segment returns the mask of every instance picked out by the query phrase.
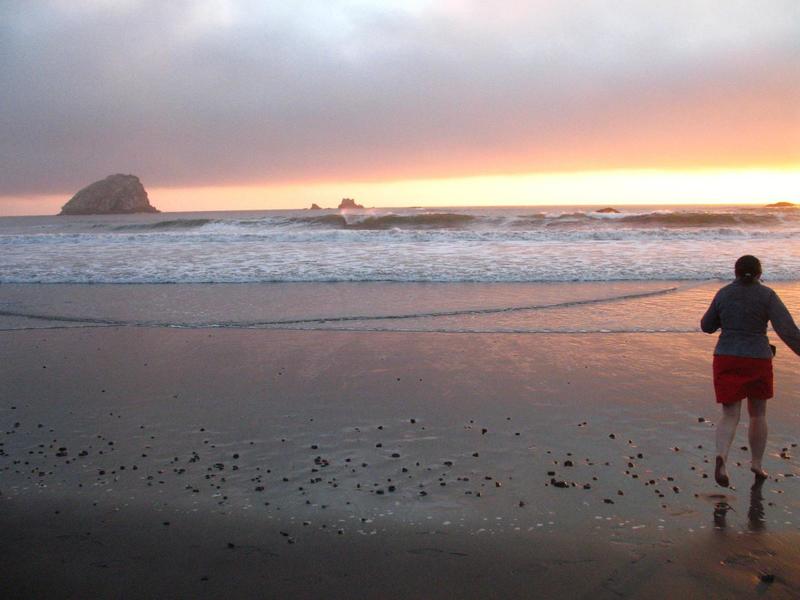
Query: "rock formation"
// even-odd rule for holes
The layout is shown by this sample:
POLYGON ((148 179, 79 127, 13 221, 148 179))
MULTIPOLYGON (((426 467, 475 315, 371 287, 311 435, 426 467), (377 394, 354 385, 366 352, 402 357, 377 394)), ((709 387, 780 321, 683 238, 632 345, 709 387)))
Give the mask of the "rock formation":
POLYGON ((340 209, 364 209, 364 205, 356 204, 354 200, 350 198, 344 198, 341 202, 338 207, 340 209))
POLYGON ((605 208, 599 209, 594 212, 598 213, 617 214, 620 214, 620 211, 611 207, 607 207, 605 208))
POLYGON ((797 205, 791 202, 782 201, 774 203, 770 204, 764 206, 767 208, 793 208, 797 206, 797 205))
POLYGON ((311 203, 313 204, 309 207, 309 210, 322 210, 320 206, 315 203, 311 203))
POLYGON ((159 211, 150 204, 146 191, 138 178, 133 175, 115 174, 93 183, 77 192, 62 208, 60 215, 117 214, 142 213, 154 213, 159 211))

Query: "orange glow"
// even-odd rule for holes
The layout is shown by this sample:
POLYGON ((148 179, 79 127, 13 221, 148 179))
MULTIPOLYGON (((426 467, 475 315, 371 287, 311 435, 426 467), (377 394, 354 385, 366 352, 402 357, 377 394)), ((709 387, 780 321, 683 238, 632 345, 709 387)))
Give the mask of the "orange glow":
MULTIPOLYGON (((783 201, 800 202, 800 165, 771 168, 678 170, 634 169, 423 179, 278 184, 274 185, 220 186, 162 188, 146 186, 152 204, 164 212, 229 210, 292 209, 307 208, 314 202, 323 207, 336 207, 341 197, 354 197, 358 202, 371 207, 439 206, 568 205, 692 204, 759 204, 783 201)), ((0 198, 0 215, 55 214, 70 197, 50 195, 24 198, 0 198)))
POLYGON ((781 201, 800 201, 800 166, 779 169, 674 171, 660 170, 623 170, 431 179, 414 179, 384 182, 337 182, 309 184, 188 188, 157 188, 150 192, 151 201, 163 211, 200 210, 245 210, 291 208, 308 208, 313 202, 323 207, 335 207, 342 197, 353 197, 366 206, 384 207, 427 206, 557 205, 584 204, 591 205, 662 204, 767 203, 781 201))

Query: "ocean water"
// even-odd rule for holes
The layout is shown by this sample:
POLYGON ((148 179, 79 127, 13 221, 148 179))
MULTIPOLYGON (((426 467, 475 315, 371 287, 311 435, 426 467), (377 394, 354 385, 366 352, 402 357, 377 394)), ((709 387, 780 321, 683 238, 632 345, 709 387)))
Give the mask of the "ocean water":
POLYGON ((180 213, 110 216, 0 218, 0 283, 193 283, 338 282, 498 282, 699 281, 730 277, 734 259, 747 252, 761 257, 767 281, 800 281, 800 209, 747 206, 699 207, 623 207, 618 215, 595 212, 597 207, 412 208, 347 211, 322 210, 180 213))

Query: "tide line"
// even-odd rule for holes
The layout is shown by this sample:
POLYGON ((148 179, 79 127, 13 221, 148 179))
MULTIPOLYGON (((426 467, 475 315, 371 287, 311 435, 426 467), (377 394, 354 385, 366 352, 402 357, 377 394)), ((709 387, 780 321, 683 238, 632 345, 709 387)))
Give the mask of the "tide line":
POLYGON ((194 328, 246 328, 311 324, 335 323, 357 321, 401 320, 455 316, 497 314, 526 311, 533 311, 617 302, 666 295, 690 286, 673 286, 656 290, 605 297, 532 305, 488 308, 478 308, 385 315, 348 315, 332 317, 321 317, 256 321, 243 321, 183 323, 156 321, 137 321, 49 314, 7 310, 0 310, 0 316, 17 317, 58 322, 79 323, 112 326, 194 328))

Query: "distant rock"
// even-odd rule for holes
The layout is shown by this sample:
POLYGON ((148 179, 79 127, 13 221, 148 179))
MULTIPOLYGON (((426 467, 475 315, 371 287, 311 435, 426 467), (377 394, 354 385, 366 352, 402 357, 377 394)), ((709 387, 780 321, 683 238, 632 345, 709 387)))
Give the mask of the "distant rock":
POLYGON ((365 206, 355 203, 354 199, 348 198, 343 198, 338 207, 340 209, 363 209, 365 206))
POLYGON ((115 174, 93 183, 77 192, 62 208, 60 215, 118 214, 145 213, 153 213, 160 212, 150 204, 148 196, 138 177, 133 175, 115 174))
POLYGON ((793 208, 797 207, 797 204, 790 202, 783 201, 774 203, 764 206, 767 208, 793 208))
POLYGON ((309 207, 309 210, 322 210, 320 206, 315 203, 311 203, 313 204, 309 207))
POLYGON ((615 209, 611 207, 607 207, 605 208, 599 209, 594 212, 599 213, 616 214, 620 214, 620 211, 615 209))

